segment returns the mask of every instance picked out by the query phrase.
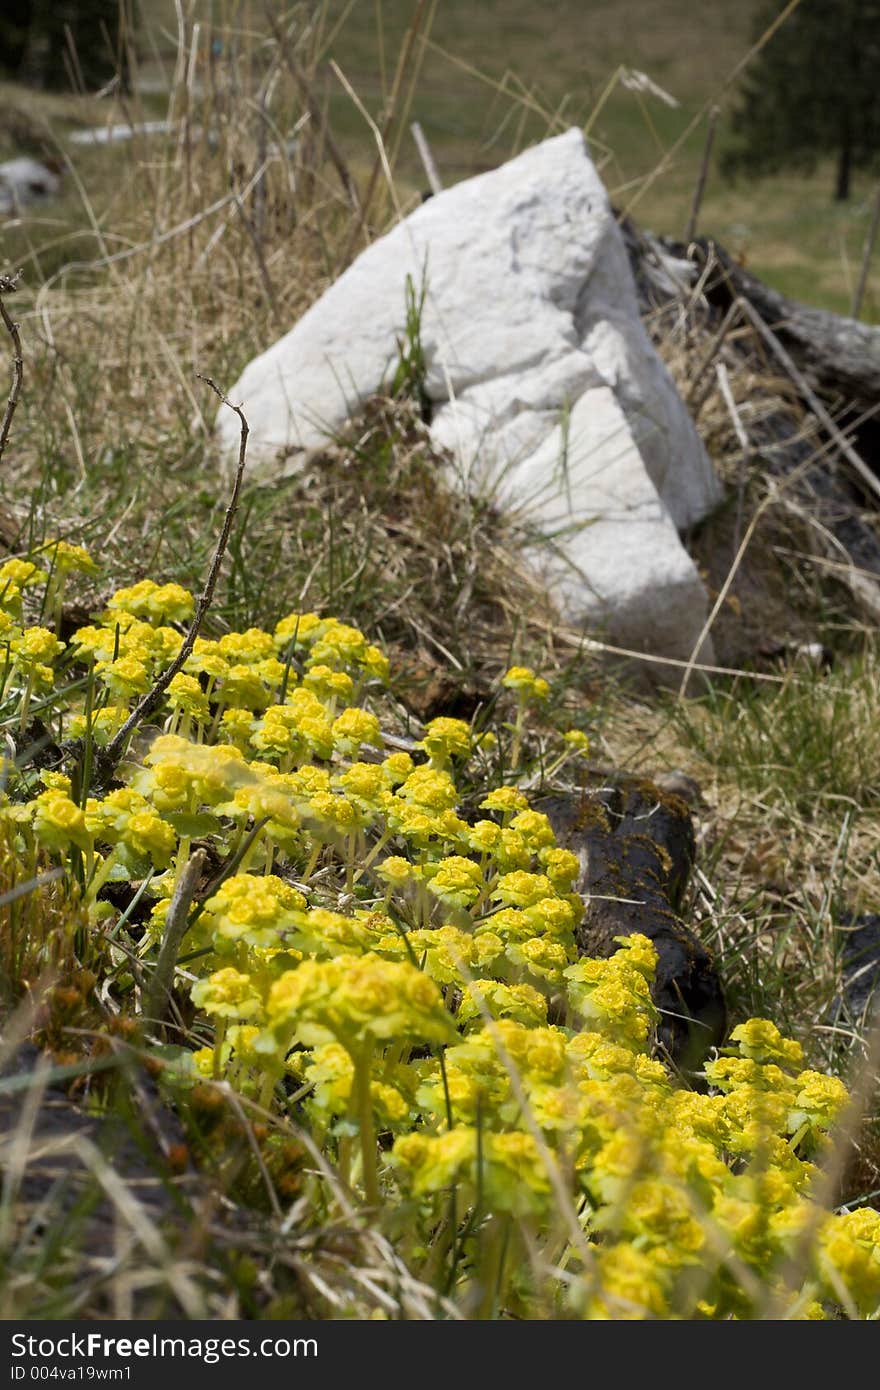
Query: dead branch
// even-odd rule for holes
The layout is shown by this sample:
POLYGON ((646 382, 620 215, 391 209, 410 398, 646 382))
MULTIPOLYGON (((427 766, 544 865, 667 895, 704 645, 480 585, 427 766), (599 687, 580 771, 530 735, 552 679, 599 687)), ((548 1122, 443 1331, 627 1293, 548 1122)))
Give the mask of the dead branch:
POLYGON ((177 882, 168 908, 163 939, 158 959, 144 1007, 144 1015, 154 1026, 161 1025, 167 1013, 174 973, 182 940, 187 926, 190 906, 205 865, 206 859, 204 850, 197 850, 186 864, 177 882))
POLYGON ((19 286, 20 271, 13 275, 0 275, 0 315, 13 343, 13 382, 0 429, 0 460, 2 458, 21 391, 23 380, 23 353, 18 324, 10 317, 3 301, 3 295, 14 293, 19 286))

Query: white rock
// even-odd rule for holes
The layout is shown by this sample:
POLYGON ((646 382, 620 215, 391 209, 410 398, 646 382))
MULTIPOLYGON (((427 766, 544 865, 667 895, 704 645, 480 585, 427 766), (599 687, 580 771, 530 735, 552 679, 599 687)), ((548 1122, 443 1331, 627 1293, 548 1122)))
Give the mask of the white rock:
POLYGON ((71 131, 68 137, 70 143, 78 145, 98 145, 113 144, 126 141, 141 135, 165 134, 172 133, 177 127, 177 123, 162 118, 138 123, 124 122, 71 131))
POLYGON ((57 175, 40 161, 27 157, 20 157, 0 164, 0 213, 6 214, 17 211, 26 204, 54 196, 59 189, 60 181, 57 175))
MULTIPOLYGON (((581 133, 574 129, 527 151, 497 170, 466 181, 431 199, 364 252, 285 337, 248 365, 229 397, 243 405, 250 429, 251 475, 278 476, 296 471, 393 372, 404 335, 406 278, 427 286, 421 325, 434 443, 451 451, 455 473, 470 487, 486 489, 555 537, 552 553, 536 545, 534 554, 550 572, 567 619, 603 629, 612 641, 657 654, 689 659, 706 617, 706 593, 676 531, 697 522, 719 501, 720 488, 690 419, 641 323, 625 246, 581 133)), ((221 442, 230 461, 238 455, 238 424, 230 411, 217 417, 221 442)))

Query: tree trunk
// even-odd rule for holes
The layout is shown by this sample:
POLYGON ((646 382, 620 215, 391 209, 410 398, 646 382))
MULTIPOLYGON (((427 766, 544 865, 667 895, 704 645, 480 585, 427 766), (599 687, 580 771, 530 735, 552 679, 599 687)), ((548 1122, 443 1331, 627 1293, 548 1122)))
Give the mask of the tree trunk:
POLYGON ((835 192, 835 201, 844 202, 849 199, 851 187, 852 153, 852 147, 847 130, 843 135, 841 144, 838 151, 835 192))
POLYGON ((12 76, 16 76, 21 68, 25 55, 32 18, 33 5, 32 0, 4 0, 2 18, 0 18, 0 70, 12 76))

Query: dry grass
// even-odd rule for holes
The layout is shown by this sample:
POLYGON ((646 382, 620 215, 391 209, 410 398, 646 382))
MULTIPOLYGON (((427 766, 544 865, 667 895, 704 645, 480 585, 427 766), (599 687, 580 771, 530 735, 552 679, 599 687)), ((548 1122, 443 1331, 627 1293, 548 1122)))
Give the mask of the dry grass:
MULTIPOLYGON (((761 640, 821 640, 837 653, 832 669, 812 672, 765 657, 766 686, 746 675, 689 704, 634 689, 627 672, 600 671, 597 653, 557 626, 548 597, 516 560, 522 537, 509 520, 446 489, 415 410, 400 401, 379 401, 299 479, 248 492, 230 550, 214 627, 268 623, 288 607, 336 611, 383 641, 394 657, 400 723, 443 712, 491 721, 488 681, 514 659, 542 667, 554 686, 550 719, 589 727, 600 758, 645 772, 681 767, 701 783, 701 865, 689 910, 717 954, 736 1018, 764 1012, 802 1040, 814 1061, 833 1066, 860 1050, 862 1030, 833 1022, 830 1009, 840 986, 840 919, 880 899, 876 769, 880 748, 876 649, 842 584, 817 560, 815 528, 786 505, 810 500, 793 485, 768 505, 768 469, 760 449, 744 472, 736 432, 716 381, 702 405, 698 424, 734 500, 694 540, 711 588, 721 589, 742 534, 760 507, 763 517, 714 631, 724 665, 752 662, 761 640)), ((107 562, 106 589, 147 574, 196 584, 205 572, 227 497, 211 437, 214 402, 195 377, 200 371, 227 385, 245 362, 318 297, 362 239, 383 226, 389 206, 381 181, 358 241, 345 186, 280 51, 260 40, 241 61, 189 80, 195 13, 188 10, 168 110, 178 123, 173 137, 75 157, 68 169, 68 204, 5 231, 5 256, 24 266, 26 286, 15 302, 25 341, 26 389, 14 432, 15 472, 4 477, 5 496, 29 541, 60 534, 85 542, 107 562)), ((251 1141, 261 1118, 224 1113, 240 1167, 221 1211, 199 1207, 184 1185, 181 1198, 196 1246, 181 1253, 183 1285, 169 1281, 168 1249, 149 1233, 156 1218, 111 1184, 91 1130, 70 1158, 47 1219, 61 1234, 49 1249, 36 1219, 12 1259, 5 1314, 125 1316, 136 1301, 157 1316, 365 1316, 404 1297, 410 1316, 437 1315, 426 1291, 410 1281, 390 1246, 352 1218, 279 1245, 272 1219, 285 1166, 264 1174, 251 1141), (117 1265, 81 1257, 93 1209, 116 1230, 117 1265)), ((784 434, 815 446, 815 429, 778 376, 734 335, 721 353, 746 429, 772 453, 784 434)), ((495 117, 504 134, 476 159, 496 161, 516 141, 571 119, 494 73, 495 117)), ((672 332, 661 315, 653 328, 674 376, 687 386, 712 330, 693 315, 672 332)), ((29 115, 31 141, 51 145, 67 124, 97 120, 79 98, 41 103, 29 115)), ((670 85, 683 80, 679 49, 659 27, 629 60, 670 85)), ((307 82, 323 93, 319 68, 332 16, 322 30, 301 34, 296 52, 307 82)), ((844 1196, 878 1185, 869 1144, 844 1196)), ((363 194, 372 170, 361 145, 342 140, 363 194)), ((79 623, 103 595, 84 589, 68 621, 79 623)), ((680 170, 657 193, 682 209, 680 170)), ((738 16, 712 8, 722 43, 738 16)), ((405 161, 399 195, 406 206, 416 187, 405 161)), ((631 7, 605 5, 602 22, 623 22, 631 7)), ((406 38, 388 26, 386 66, 406 38)), ((523 52, 534 42, 532 13, 518 37, 523 52)), ((244 45, 244 26, 225 35, 230 53, 244 45)), ((286 1220, 296 1211, 296 1192, 282 1196, 286 1220)), ((153 100, 132 111, 136 119, 157 114, 153 100)), ((56 1136, 36 1156, 54 1164, 56 1136)), ((9 1142, 27 1147, 31 1136, 16 1129, 9 1142)), ((642 176, 621 165, 621 185, 642 176)))

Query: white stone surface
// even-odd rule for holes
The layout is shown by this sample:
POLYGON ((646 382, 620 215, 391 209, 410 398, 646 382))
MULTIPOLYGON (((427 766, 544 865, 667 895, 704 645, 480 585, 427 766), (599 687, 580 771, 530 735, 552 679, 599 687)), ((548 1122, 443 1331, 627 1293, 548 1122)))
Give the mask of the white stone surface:
MULTIPOLYGON (((431 199, 364 252, 285 337, 248 365, 229 397, 243 405, 250 427, 251 476, 272 477, 296 471, 393 372, 404 331, 406 276, 427 287, 421 326, 434 442, 450 451, 461 485, 488 490, 554 539, 552 555, 536 545, 534 558, 550 569, 565 615, 625 646, 688 659, 706 616, 706 594, 677 532, 702 518, 718 501, 721 488, 684 407, 641 324, 625 246, 580 131, 573 129, 527 151, 499 169, 466 181, 431 199)), ((230 411, 217 416, 221 444, 230 461, 238 455, 238 424, 230 411)))
POLYGON ((18 211, 26 205, 56 195, 60 185, 59 177, 43 163, 30 157, 22 156, 0 164, 0 214, 6 215, 18 211))

